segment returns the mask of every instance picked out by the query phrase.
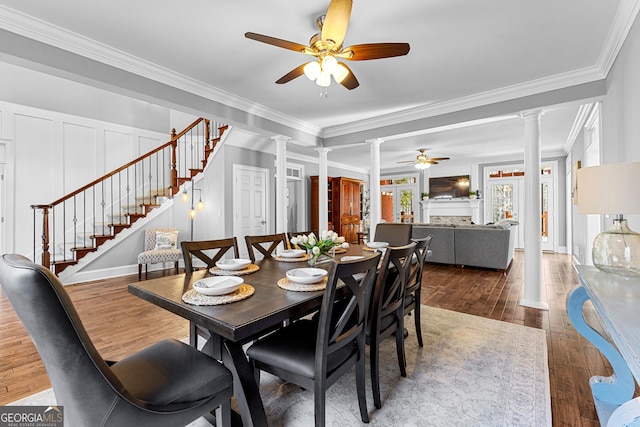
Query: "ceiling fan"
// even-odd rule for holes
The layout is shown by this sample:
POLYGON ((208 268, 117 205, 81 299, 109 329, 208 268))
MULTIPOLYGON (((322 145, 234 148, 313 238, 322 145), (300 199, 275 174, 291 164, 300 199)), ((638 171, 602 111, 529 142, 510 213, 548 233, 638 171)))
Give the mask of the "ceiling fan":
POLYGON ((343 49, 343 42, 349 22, 352 6, 352 0, 331 0, 327 13, 316 20, 320 33, 313 35, 310 40, 308 46, 285 40, 250 32, 245 33, 246 38, 316 57, 316 60, 300 65, 276 81, 277 84, 284 84, 304 74, 319 86, 326 88, 331 84, 331 76, 339 83, 350 90, 359 86, 359 82, 348 66, 337 60, 341 59, 355 61, 379 59, 406 55, 409 51, 410 47, 408 43, 377 43, 353 45, 343 49))
POLYGON ((415 163, 415 168, 420 169, 427 169, 432 165, 437 164, 441 161, 449 160, 449 157, 430 157, 425 153, 428 149, 418 149, 419 153, 415 160, 397 162, 400 163, 415 163))

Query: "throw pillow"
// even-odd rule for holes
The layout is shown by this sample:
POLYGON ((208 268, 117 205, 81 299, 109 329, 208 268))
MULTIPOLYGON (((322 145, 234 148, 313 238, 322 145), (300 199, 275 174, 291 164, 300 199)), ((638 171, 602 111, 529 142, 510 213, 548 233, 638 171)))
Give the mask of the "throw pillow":
POLYGON ((156 232, 156 243, 155 250, 167 250, 176 249, 177 245, 178 231, 173 231, 169 232, 156 232))

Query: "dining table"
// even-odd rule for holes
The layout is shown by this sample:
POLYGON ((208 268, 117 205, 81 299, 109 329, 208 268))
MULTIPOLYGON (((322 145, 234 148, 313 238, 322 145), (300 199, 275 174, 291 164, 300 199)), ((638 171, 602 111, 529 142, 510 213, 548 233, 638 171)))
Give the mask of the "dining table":
MULTIPOLYGON (((210 332, 210 338, 201 350, 219 360, 233 373, 234 389, 239 415, 244 426, 267 426, 267 418, 252 367, 245 354, 243 345, 281 327, 288 322, 305 316, 321 308, 323 290, 308 291, 286 290, 277 284, 286 278, 286 271, 296 268, 307 267, 307 255, 299 260, 279 257, 262 259, 252 264, 254 272, 240 276, 254 291, 251 296, 237 301, 218 305, 195 305, 183 301, 183 295, 192 290, 195 282, 212 276, 212 272, 207 269, 132 283, 127 287, 130 293, 186 319, 210 332)), ((326 259, 315 266, 329 271, 332 262, 350 259, 375 256, 375 252, 361 245, 351 245, 345 252, 326 259)))

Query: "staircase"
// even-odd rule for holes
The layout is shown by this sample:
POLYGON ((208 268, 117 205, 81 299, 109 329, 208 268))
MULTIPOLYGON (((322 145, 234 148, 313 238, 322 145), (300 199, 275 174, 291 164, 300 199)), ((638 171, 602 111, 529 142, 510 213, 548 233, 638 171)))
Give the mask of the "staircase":
MULTIPOLYGON (((41 264, 49 268, 57 275, 90 253, 98 251, 103 244, 117 238, 118 234, 127 229, 177 194, 184 183, 192 180, 198 173, 202 172, 228 126, 200 117, 178 134, 173 128, 170 141, 109 173, 49 204, 33 205, 34 236, 41 232, 41 264)), ((34 237, 34 255, 39 251, 34 237)))

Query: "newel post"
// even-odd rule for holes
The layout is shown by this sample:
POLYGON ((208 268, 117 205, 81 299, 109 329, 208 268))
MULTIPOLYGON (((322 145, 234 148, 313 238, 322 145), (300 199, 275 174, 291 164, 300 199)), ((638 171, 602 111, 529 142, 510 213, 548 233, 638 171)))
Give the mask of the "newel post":
POLYGON ((178 191, 179 185, 178 185, 177 162, 177 136, 175 128, 173 128, 171 134, 171 144, 172 148, 171 153, 171 179, 172 195, 175 195, 178 191))
MULTIPOLYGON (((50 265, 51 255, 49 251, 49 210, 51 206, 47 205, 31 205, 32 209, 36 210, 37 209, 42 209, 43 213, 42 233, 41 237, 42 245, 42 251, 41 264, 49 269, 50 265)), ((34 247, 35 245, 35 212, 34 214, 34 247)))

